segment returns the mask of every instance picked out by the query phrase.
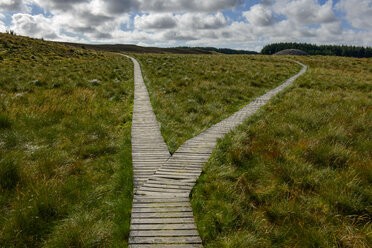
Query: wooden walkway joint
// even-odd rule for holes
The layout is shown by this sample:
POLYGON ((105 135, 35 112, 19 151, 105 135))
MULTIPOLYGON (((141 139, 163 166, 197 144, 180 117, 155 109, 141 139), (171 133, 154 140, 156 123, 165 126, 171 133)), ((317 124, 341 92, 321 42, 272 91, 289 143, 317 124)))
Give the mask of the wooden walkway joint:
POLYGON ((296 78, 305 73, 307 66, 295 61, 303 67, 300 72, 272 90, 257 98, 249 104, 229 117, 214 125, 197 136, 187 141, 171 156, 161 135, 159 125, 153 112, 148 93, 142 77, 140 66, 134 58, 128 57, 134 62, 135 90, 132 129, 132 148, 134 179, 134 195, 131 222, 129 244, 129 248, 202 248, 202 242, 198 234, 189 198, 190 192, 201 172, 203 166, 209 158, 218 140, 241 123, 269 101, 273 97, 289 85, 293 83, 296 78))

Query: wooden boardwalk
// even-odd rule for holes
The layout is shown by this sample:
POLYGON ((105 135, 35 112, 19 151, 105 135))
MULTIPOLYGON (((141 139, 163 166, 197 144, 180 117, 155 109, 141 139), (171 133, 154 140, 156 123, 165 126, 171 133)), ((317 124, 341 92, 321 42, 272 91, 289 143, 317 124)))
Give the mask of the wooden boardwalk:
POLYGON ((132 128, 132 146, 134 177, 135 184, 129 244, 129 248, 189 248, 202 247, 202 243, 197 231, 192 210, 189 199, 190 192, 201 172, 203 166, 209 158, 216 144, 218 138, 222 138, 227 133, 241 123, 269 101, 269 99, 291 84, 295 79, 306 71, 307 67, 298 62, 302 67, 301 71, 276 88, 259 97, 243 108, 224 120, 214 125, 197 136, 187 141, 171 156, 168 151, 160 132, 159 127, 152 109, 148 94, 142 78, 140 68, 137 61, 132 58, 135 69, 135 97, 132 128))

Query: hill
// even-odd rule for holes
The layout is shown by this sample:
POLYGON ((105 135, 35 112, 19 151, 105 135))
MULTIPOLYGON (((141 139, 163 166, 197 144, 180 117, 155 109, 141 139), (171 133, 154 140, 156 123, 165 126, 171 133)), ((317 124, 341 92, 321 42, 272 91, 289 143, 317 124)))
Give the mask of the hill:
POLYGON ((275 53, 274 55, 291 55, 304 56, 308 55, 307 53, 301 50, 297 49, 286 49, 275 53))
POLYGON ((116 52, 142 53, 168 54, 211 54, 211 52, 209 51, 197 48, 177 47, 179 48, 168 48, 148 47, 144 47, 135 45, 115 44, 107 44, 97 45, 89 44, 69 43, 63 42, 62 44, 81 48, 85 49, 89 49, 105 51, 116 52))
POLYGON ((288 49, 298 49, 303 51, 311 55, 321 55, 336 56, 351 57, 364 58, 368 58, 372 57, 372 47, 361 47, 341 45, 318 45, 302 43, 274 43, 265 46, 261 51, 261 54, 271 55, 283 50, 288 49))
POLYGON ((202 47, 178 47, 168 48, 150 47, 146 47, 134 45, 118 44, 90 44, 68 43, 64 42, 61 44, 87 49, 115 52, 143 53, 164 54, 210 54, 214 53, 229 54, 258 54, 257 52, 244 50, 238 50, 226 48, 202 47))

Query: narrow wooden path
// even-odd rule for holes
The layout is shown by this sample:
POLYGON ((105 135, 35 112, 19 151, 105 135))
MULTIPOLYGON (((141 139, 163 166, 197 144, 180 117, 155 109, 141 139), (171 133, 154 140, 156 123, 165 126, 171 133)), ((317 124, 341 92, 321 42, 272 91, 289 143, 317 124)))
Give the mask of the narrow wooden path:
POLYGON ((157 122, 150 103, 147 91, 142 78, 140 69, 137 61, 132 58, 135 69, 135 98, 132 128, 132 149, 135 187, 132 212, 131 229, 129 241, 129 248, 188 248, 203 247, 197 231, 192 210, 189 199, 190 192, 201 172, 203 166, 209 158, 216 144, 218 138, 222 138, 227 133, 241 123, 269 101, 269 99, 281 91, 306 71, 307 67, 298 62, 302 67, 301 71, 276 88, 257 98, 243 108, 224 120, 214 125, 197 136, 185 142, 171 157, 161 136, 157 122))
POLYGON ((159 124, 152 109, 152 107, 146 87, 143 81, 140 67, 137 61, 131 57, 125 56, 131 59, 134 65, 134 83, 135 87, 133 112, 131 136, 132 146, 133 171, 134 183, 134 188, 135 190, 143 184, 150 176, 154 174, 159 167, 171 156, 160 132, 159 124))

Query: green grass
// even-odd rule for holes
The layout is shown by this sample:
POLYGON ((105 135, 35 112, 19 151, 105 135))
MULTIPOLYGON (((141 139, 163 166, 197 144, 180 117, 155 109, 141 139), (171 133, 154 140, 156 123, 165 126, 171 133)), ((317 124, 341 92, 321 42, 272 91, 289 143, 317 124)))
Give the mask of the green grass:
POLYGON ((276 97, 262 110, 220 141, 206 166, 192 193, 192 204, 199 232, 206 248, 219 247, 371 247, 372 241, 372 149, 372 78, 371 59, 357 59, 334 57, 297 57, 298 60, 310 66, 308 72, 299 78, 290 89, 276 97))
POLYGON ((156 116, 161 124, 161 131, 169 148, 171 154, 187 140, 197 135, 204 130, 235 112, 258 96, 278 85, 297 72, 301 68, 296 64, 277 57, 261 56, 236 55, 232 56, 220 55, 134 55, 140 62, 156 116))
POLYGON ((133 100, 133 66, 130 60, 114 54, 84 50, 24 37, 0 34, 0 208, 0 247, 126 247, 129 231, 130 215, 132 196, 132 176, 130 132, 133 100))

